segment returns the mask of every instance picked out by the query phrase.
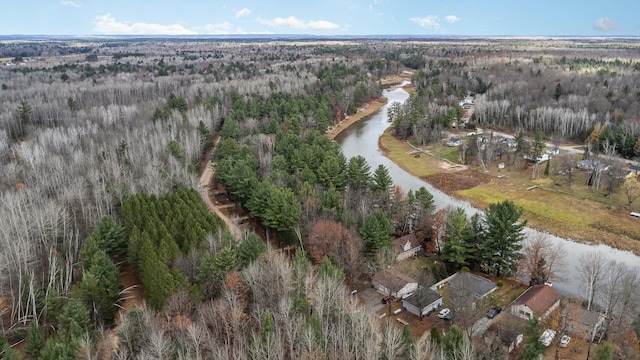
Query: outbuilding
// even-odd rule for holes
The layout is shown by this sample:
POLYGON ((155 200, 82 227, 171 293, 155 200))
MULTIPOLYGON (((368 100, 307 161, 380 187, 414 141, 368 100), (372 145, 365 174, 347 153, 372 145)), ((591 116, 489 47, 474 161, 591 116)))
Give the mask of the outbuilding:
POLYGON ((409 312, 420 317, 426 315, 430 312, 442 307, 442 296, 428 287, 422 287, 412 294, 403 299, 403 307, 409 312))
POLYGON ((416 291, 418 287, 417 281, 406 275, 401 273, 394 269, 389 268, 381 271, 375 274, 372 280, 372 286, 382 293, 397 298, 401 298, 405 295, 416 291))

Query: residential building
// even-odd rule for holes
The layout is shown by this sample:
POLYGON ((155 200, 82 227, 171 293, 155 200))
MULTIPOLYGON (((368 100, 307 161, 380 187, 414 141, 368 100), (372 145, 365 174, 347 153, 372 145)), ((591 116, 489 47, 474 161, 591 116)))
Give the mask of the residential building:
POLYGON ((536 315, 540 319, 544 319, 553 311, 559 307, 561 296, 551 284, 545 284, 543 285, 535 285, 529 288, 512 303, 511 308, 511 313, 514 315, 526 320, 536 315))
POLYGON ((401 273, 394 269, 388 268, 381 271, 375 274, 372 280, 372 286, 382 293, 397 298, 401 298, 402 296, 416 291, 418 287, 417 281, 406 275, 401 273))
POLYGON ((397 255, 396 258, 397 261, 401 261, 413 256, 417 255, 417 254, 421 247, 421 245, 419 241, 414 234, 409 234, 393 240, 393 248, 397 255))

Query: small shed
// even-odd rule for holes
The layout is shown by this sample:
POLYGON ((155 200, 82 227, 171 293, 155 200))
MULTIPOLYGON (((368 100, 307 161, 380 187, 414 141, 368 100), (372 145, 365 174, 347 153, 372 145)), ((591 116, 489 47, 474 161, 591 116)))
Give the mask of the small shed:
POLYGON ((403 299, 403 307, 409 312, 417 316, 421 317, 428 314, 430 312, 436 310, 442 306, 442 296, 428 287, 422 287, 412 294, 403 299))
POLYGON ((417 281, 406 275, 401 273, 394 269, 388 268, 390 269, 385 269, 375 274, 372 280, 372 286, 382 293, 388 295, 398 298, 400 298, 405 295, 416 291, 418 287, 417 281))
POLYGON ((421 247, 421 245, 419 241, 414 234, 409 234, 393 240, 393 247, 396 254, 397 254, 396 259, 397 261, 401 261, 413 256, 417 254, 421 247))

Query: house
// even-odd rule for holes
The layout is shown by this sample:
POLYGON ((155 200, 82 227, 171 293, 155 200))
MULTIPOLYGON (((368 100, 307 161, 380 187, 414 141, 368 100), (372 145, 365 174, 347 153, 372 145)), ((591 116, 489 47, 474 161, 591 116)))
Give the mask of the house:
POLYGON ((461 139, 453 137, 451 138, 449 138, 445 144, 447 146, 456 147, 461 145, 461 139))
POLYGON ((409 234, 393 240, 393 248, 397 255, 396 258, 397 261, 401 261, 413 256, 417 254, 421 247, 421 245, 419 241, 414 234, 409 234))
POLYGON ((535 285, 529 288, 514 301, 511 306, 511 313, 514 315, 526 320, 535 315, 540 319, 543 319, 558 307, 560 303, 560 295, 556 289, 549 283, 542 285, 535 285))
POLYGON ((492 341, 499 341, 509 354, 523 341, 523 338, 525 323, 519 319, 510 314, 504 314, 499 321, 495 321, 488 327, 484 334, 484 339, 487 346, 491 346, 492 341))
POLYGON ((579 169, 584 171, 588 171, 593 170, 595 162, 591 160, 582 160, 578 162, 577 167, 579 169))
POLYGON ((403 307, 409 312, 417 316, 421 317, 441 307, 442 305, 442 296, 428 287, 423 287, 403 299, 403 307))
POLYGON ((387 268, 375 274, 372 280, 372 286, 385 295, 390 295, 397 298, 400 298, 405 295, 416 291, 418 287, 417 281, 408 276, 397 271, 398 270, 387 268))
POLYGON ((583 337, 592 342, 596 342, 603 337, 606 331, 606 316, 601 312, 593 310, 588 310, 579 305, 573 304, 569 304, 564 310, 564 316, 568 321, 568 331, 577 336, 583 337))
MULTIPOLYGON (((538 157, 537 162, 538 164, 546 161, 550 160, 550 158, 549 154, 545 153, 541 154, 540 153, 539 159, 538 157)), ((524 156, 525 159, 530 161, 533 162, 534 154, 529 154, 524 156)))
POLYGON ((484 298, 492 292, 498 289, 497 284, 483 277, 467 272, 458 272, 456 276, 449 281, 450 286, 459 292, 465 292, 479 299, 484 298))
POLYGON ((578 162, 577 167, 579 169, 585 171, 599 170, 600 171, 607 171, 610 167, 606 164, 601 164, 600 162, 593 160, 582 160, 578 162))

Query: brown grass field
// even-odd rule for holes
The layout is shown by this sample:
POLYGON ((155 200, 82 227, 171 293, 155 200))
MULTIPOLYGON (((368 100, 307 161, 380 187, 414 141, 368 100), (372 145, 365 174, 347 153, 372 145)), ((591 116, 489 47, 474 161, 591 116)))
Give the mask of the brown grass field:
POLYGON ((437 188, 455 197, 470 201, 474 206, 483 209, 492 203, 510 199, 523 209, 523 217, 531 227, 580 242, 593 243, 603 243, 619 249, 632 251, 640 255, 640 219, 629 216, 629 208, 620 189, 610 197, 605 197, 603 192, 594 192, 585 185, 586 175, 576 170, 570 191, 566 184, 566 180, 560 176, 552 177, 542 177, 531 181, 531 169, 524 170, 519 166, 513 165, 499 172, 495 167, 486 174, 478 166, 471 166, 469 170, 459 170, 447 162, 426 154, 416 157, 413 149, 403 141, 395 138, 387 131, 379 138, 379 144, 385 155, 406 171, 429 182, 437 188), (530 190, 525 190, 534 185, 538 186, 530 190), (499 179, 498 175, 507 175, 499 179))

